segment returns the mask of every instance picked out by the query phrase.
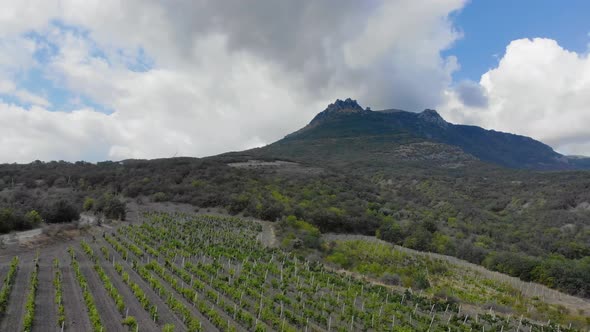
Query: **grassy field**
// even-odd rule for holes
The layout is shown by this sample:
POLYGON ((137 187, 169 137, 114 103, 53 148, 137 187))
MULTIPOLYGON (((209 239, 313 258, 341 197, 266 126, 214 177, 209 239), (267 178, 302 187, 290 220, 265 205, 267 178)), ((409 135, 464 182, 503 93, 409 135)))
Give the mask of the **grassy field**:
POLYGON ((401 288, 413 288, 426 295, 462 304, 469 308, 474 308, 514 316, 521 316, 538 321, 553 321, 566 325, 570 323, 581 327, 590 325, 590 302, 555 291, 541 285, 523 282, 515 278, 500 274, 452 257, 428 253, 419 252, 396 246, 369 237, 357 236, 334 236, 327 244, 329 249, 325 259, 330 265, 355 272, 372 280, 401 288))

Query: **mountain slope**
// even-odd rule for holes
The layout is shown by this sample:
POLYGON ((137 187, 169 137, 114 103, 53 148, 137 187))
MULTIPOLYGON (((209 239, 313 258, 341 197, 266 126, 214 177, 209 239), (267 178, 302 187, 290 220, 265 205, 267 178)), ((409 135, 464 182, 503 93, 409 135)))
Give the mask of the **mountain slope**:
POLYGON ((340 164, 368 158, 375 161, 392 163, 417 160, 440 161, 436 165, 447 166, 461 164, 475 159, 511 168, 523 168, 545 170, 560 170, 588 168, 588 159, 581 158, 569 158, 556 152, 550 147, 529 137, 483 129, 475 126, 457 125, 446 122, 435 110, 426 110, 420 113, 415 113, 398 110, 373 111, 360 107, 356 101, 350 99, 338 100, 316 116, 307 126, 256 152, 261 155, 292 158, 302 160, 331 161, 340 164), (405 150, 412 150, 413 157, 409 158, 402 154, 397 153, 401 146, 405 150), (425 146, 416 144, 430 142, 429 149, 419 149, 425 146), (374 158, 376 152, 380 157, 374 158))

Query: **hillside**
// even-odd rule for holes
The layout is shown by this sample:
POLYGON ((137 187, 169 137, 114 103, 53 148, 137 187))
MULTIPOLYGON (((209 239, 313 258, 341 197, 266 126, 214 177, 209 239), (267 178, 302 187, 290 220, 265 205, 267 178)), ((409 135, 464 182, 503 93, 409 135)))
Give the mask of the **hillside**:
POLYGON ((255 151, 256 155, 292 158, 304 161, 327 162, 346 164, 362 159, 387 165, 409 161, 432 161, 441 166, 455 166, 475 159, 505 167, 546 170, 562 170, 588 168, 588 158, 569 158, 554 151, 551 147, 528 137, 484 129, 474 126, 458 125, 447 122, 435 110, 426 110, 420 113, 392 110, 373 111, 363 108, 353 99, 338 100, 313 118, 307 126, 270 145, 255 151))

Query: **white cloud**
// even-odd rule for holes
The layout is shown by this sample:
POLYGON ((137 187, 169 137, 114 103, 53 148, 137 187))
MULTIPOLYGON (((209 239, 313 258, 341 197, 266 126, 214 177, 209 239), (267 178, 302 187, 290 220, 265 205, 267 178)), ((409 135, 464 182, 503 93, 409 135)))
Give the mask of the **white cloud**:
POLYGON ((497 67, 483 74, 479 83, 487 96, 488 105, 484 108, 472 107, 461 101, 456 90, 447 90, 447 101, 439 108, 444 116, 453 122, 473 124, 489 128, 526 135, 545 142, 564 154, 581 154, 590 155, 590 137, 588 127, 590 120, 590 55, 580 54, 563 49, 555 40, 537 38, 532 40, 526 39, 515 40, 509 44, 503 57, 497 67))
POLYGON ((0 161, 28 161, 36 159, 108 159, 167 157, 174 155, 204 156, 269 143, 301 127, 335 98, 353 97, 374 108, 397 106, 417 111, 439 103, 457 65, 455 57, 442 58, 440 53, 460 37, 449 19, 449 14, 463 7, 465 0, 432 0, 419 2, 407 0, 364 2, 344 0, 337 5, 315 1, 279 2, 272 0, 260 0, 246 3, 240 0, 187 2, 94 0, 88 1, 63 0, 30 2, 14 1, 3 4, 0 20, 0 71, 4 65, 9 81, 16 82, 19 75, 34 67, 55 85, 71 92, 70 104, 81 110, 68 113, 47 111, 53 96, 41 97, 33 94, 25 87, 15 86, 9 91, 13 96, 37 106, 23 107, 0 103, 0 121, 7 133, 0 142, 0 161), (113 112, 107 116, 79 103, 87 100, 113 112), (2 45, 18 39, 22 56, 11 54, 13 48, 2 45), (33 56, 37 50, 47 50, 40 64, 33 56), (22 63, 11 63, 15 57, 24 59, 22 63), (37 37, 27 37, 33 31, 37 37))
POLYGON ((51 112, 39 106, 33 106, 27 109, 17 106, 0 102, 0 112, 1 116, 0 127, 0 155, 5 162, 28 162, 36 159, 45 160, 94 160, 105 155, 105 149, 109 144, 109 116, 89 110, 84 109, 68 113, 62 112, 51 112))
POLYGON ((19 100, 24 103, 30 104, 47 107, 52 104, 45 98, 41 96, 35 94, 27 90, 23 89, 18 89, 14 83, 14 82, 7 80, 0 80, 0 94, 5 94, 13 96, 19 100))

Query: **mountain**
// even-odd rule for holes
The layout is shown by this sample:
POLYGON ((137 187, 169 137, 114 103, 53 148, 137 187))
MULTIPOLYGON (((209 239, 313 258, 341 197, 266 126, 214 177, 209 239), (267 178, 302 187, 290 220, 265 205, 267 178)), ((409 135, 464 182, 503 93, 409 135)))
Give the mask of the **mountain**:
POLYGON ((446 121, 434 110, 427 109, 420 113, 409 112, 396 109, 373 111, 368 108, 364 109, 354 100, 346 99, 336 101, 314 117, 308 125, 301 129, 268 146, 258 150, 259 154, 303 160, 322 160, 340 164, 350 164, 362 160, 385 164, 421 161, 429 161, 434 165, 450 167, 457 167, 476 160, 511 168, 547 170, 563 170, 589 168, 590 162, 589 158, 568 157, 555 152, 550 146, 529 137, 489 130, 474 126, 452 124, 446 121))

